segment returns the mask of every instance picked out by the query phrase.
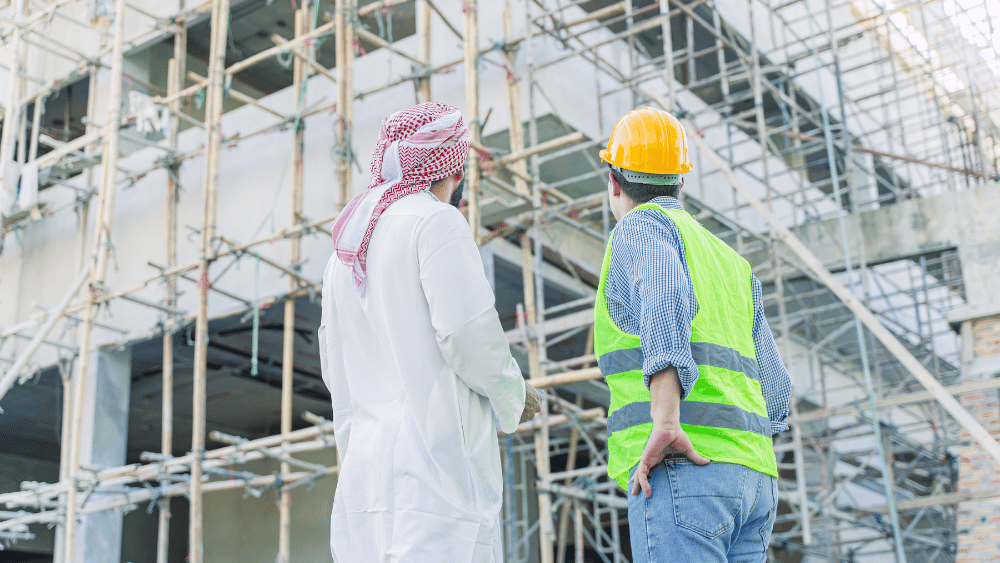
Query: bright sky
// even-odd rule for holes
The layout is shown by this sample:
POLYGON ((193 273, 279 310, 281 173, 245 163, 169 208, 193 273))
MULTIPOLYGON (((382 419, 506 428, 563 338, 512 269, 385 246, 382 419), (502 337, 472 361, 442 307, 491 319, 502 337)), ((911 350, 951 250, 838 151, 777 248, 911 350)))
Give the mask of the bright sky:
MULTIPOLYGON (((943 0, 941 5, 949 20, 943 23, 954 25, 968 44, 968 48, 975 49, 993 74, 993 80, 1000 80, 1000 52, 997 47, 1000 43, 1000 0, 943 0)), ((922 30, 914 25, 920 16, 913 12, 909 18, 905 12, 896 12, 888 18, 903 37, 890 39, 895 49, 914 51, 935 68, 934 77, 948 92, 956 92, 967 88, 966 81, 945 63, 939 50, 930 45, 922 30), (904 44, 900 44, 899 38, 904 44)), ((894 0, 872 0, 876 5, 890 12, 898 7, 894 0)), ((935 22, 928 22, 932 28, 935 22)))

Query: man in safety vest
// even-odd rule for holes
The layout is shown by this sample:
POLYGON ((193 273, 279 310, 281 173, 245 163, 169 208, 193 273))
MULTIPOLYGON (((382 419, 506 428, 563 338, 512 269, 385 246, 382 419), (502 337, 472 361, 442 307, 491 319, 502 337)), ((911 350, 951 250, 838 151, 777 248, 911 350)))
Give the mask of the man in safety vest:
POLYGON ((691 171, 683 129, 676 117, 657 109, 645 108, 629 112, 616 124, 601 158, 611 169, 608 188, 611 209, 618 222, 608 242, 595 306, 595 351, 611 395, 608 420, 609 475, 630 493, 628 507, 633 563, 672 561, 764 561, 777 506, 777 467, 771 436, 786 429, 790 378, 779 357, 763 311, 760 282, 752 275, 749 263, 685 212, 677 198, 684 181, 680 175, 691 171))

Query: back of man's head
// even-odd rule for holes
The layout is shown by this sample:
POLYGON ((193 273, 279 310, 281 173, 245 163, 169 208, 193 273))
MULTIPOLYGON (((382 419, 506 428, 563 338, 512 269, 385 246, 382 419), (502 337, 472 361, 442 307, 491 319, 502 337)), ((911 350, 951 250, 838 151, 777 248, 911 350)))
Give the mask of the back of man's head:
POLYGON ((609 165, 613 179, 630 199, 638 204, 643 204, 648 202, 657 197, 667 196, 677 198, 679 194, 682 184, 681 175, 675 175, 678 183, 662 185, 644 182, 639 179, 630 180, 625 176, 635 176, 612 165, 609 165))

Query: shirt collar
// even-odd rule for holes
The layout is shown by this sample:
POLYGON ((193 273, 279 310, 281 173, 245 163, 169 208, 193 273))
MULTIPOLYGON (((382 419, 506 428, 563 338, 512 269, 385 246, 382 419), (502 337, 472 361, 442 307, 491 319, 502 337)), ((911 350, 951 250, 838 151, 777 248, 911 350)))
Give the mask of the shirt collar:
POLYGON ((649 203, 654 203, 666 209, 684 210, 683 206, 677 198, 666 196, 660 196, 652 199, 649 203))

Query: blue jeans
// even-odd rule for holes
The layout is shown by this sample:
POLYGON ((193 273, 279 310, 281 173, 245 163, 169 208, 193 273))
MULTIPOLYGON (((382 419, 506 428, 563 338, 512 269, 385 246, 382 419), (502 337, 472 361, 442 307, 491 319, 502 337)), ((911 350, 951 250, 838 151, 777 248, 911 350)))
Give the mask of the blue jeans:
POLYGON ((634 563, 696 562, 701 563, 760 563, 766 561, 766 552, 777 510, 777 486, 775 478, 740 465, 716 462, 703 466, 698 466, 685 458, 666 460, 650 472, 651 498, 647 499, 641 490, 637 496, 629 494, 628 507, 629 526, 634 563))

